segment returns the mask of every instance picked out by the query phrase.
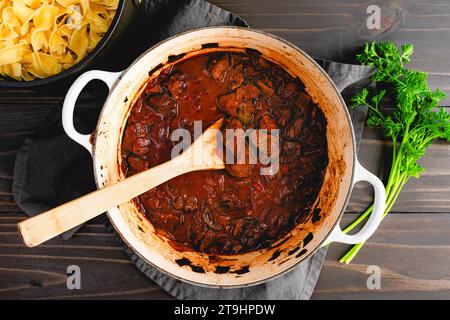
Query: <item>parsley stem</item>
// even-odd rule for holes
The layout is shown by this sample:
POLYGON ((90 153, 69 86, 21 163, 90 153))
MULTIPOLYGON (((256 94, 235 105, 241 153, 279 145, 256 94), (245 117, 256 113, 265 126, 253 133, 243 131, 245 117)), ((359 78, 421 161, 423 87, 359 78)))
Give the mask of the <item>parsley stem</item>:
POLYGON ((367 216, 370 215, 373 210, 373 203, 372 205, 368 207, 364 213, 363 213, 355 220, 342 231, 345 233, 347 233, 353 229, 363 221, 364 221, 367 216))
MULTIPOLYGON (((363 213, 349 225, 342 231, 345 233, 347 233, 352 230, 363 221, 372 213, 373 209, 373 204, 368 207, 364 213, 363 213)), ((395 172, 395 169, 398 164, 397 159, 396 151, 397 147, 396 142, 394 139, 393 146, 393 158, 394 160, 391 166, 391 171, 389 172, 395 172)), ((394 183, 394 179, 395 175, 390 175, 388 182, 386 186, 387 202, 387 204, 390 198, 389 196, 391 188, 394 183)))
MULTIPOLYGON (((391 210, 404 186, 409 179, 409 177, 404 174, 403 173, 399 179, 396 182, 392 190, 387 197, 386 208, 383 214, 383 220, 391 210)), ((363 246, 364 242, 353 245, 352 247, 346 254, 339 259, 339 262, 349 264, 363 246)), ((372 204, 363 214, 344 230, 344 234, 350 231, 366 218, 369 214, 369 208, 370 212, 374 209, 372 204)))

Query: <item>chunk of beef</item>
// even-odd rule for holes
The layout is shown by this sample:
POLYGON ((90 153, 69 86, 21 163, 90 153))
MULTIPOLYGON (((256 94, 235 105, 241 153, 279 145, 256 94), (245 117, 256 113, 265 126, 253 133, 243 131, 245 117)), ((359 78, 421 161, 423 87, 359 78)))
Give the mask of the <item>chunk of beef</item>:
MULTIPOLYGON (((254 165, 246 163, 244 164, 230 164, 226 165, 226 168, 229 173, 233 176, 239 178, 246 178, 250 176, 252 172, 253 166, 254 165)), ((245 149, 246 157, 248 160, 248 155, 249 153, 248 148, 245 149)))
POLYGON ((171 205, 172 205, 174 209, 179 210, 181 210, 183 206, 183 198, 180 196, 175 199, 176 200, 171 201, 171 205))
POLYGON ((197 209, 198 207, 198 201, 197 197, 193 196, 190 196, 185 200, 183 210, 187 212, 191 212, 197 209))
POLYGON ((302 110, 304 110, 308 108, 310 100, 310 97, 303 91, 299 93, 294 97, 294 103, 302 110))
POLYGON ((278 127, 274 119, 270 117, 270 116, 266 114, 267 115, 263 115, 260 120, 259 123, 261 129, 266 129, 268 130, 277 129, 278 127))
POLYGON ((185 74, 180 71, 174 71, 170 76, 167 86, 169 90, 173 97, 178 97, 187 87, 188 83, 186 80, 185 74))
POLYGON ((174 198, 171 202, 172 207, 173 207, 177 210, 181 210, 185 212, 190 212, 195 211, 198 207, 198 201, 197 197, 192 195, 183 194, 174 198))
POLYGON ((164 139, 168 139, 169 137, 169 130, 168 126, 165 122, 161 121, 159 121, 154 123, 151 127, 150 132, 150 138, 154 141, 160 141, 164 139))
POLYGON ((267 111, 268 109, 268 104, 266 99, 265 98, 261 98, 257 100, 255 104, 255 109, 260 112, 258 113, 263 113, 267 111))
POLYGON ((218 98, 217 103, 219 108, 224 111, 232 117, 239 119, 243 125, 249 124, 253 120, 255 109, 252 103, 249 101, 238 100, 236 94, 232 93, 231 94, 225 95, 218 98))
POLYGON ((300 116, 294 120, 286 129, 286 137, 292 140, 297 139, 301 134, 303 129, 304 123, 304 119, 300 116))
POLYGON ((258 86, 264 94, 264 95, 269 97, 274 95, 275 92, 273 86, 272 82, 269 79, 265 78, 264 78, 259 80, 258 79, 257 84, 258 86))
POLYGON ((292 82, 289 82, 280 87, 279 91, 279 95, 286 98, 291 96, 297 92, 298 92, 298 87, 296 83, 292 82))
POLYGON ((261 94, 261 92, 259 88, 252 84, 248 83, 241 87, 236 90, 236 99, 239 100, 246 100, 258 98, 261 94))
POLYGON ((130 168, 135 172, 140 172, 148 169, 149 167, 149 165, 147 161, 141 157, 131 154, 129 154, 126 159, 126 161, 129 167, 130 168))
POLYGON ((273 130, 279 129, 274 119, 267 115, 263 115, 259 122, 260 129, 264 129, 268 131, 263 134, 262 132, 258 132, 258 145, 259 151, 267 156, 278 156, 272 153, 272 140, 275 133, 273 130))
POLYGON ((239 121, 241 121, 242 124, 246 125, 250 123, 253 120, 254 116, 255 109, 252 103, 248 101, 241 101, 238 105, 236 112, 236 116, 239 121))
POLYGON ((122 143, 123 147, 122 147, 124 151, 132 151, 133 145, 137 137, 138 138, 146 138, 148 135, 147 131, 147 127, 141 122, 136 122, 134 123, 130 123, 126 126, 124 134, 122 143))
POLYGON ((278 108, 274 110, 274 113, 278 120, 279 125, 283 127, 290 121, 292 115, 292 111, 288 108, 284 108, 278 108))
POLYGON ((230 91, 232 91, 242 86, 244 82, 244 73, 243 66, 244 65, 240 64, 231 69, 230 72, 228 80, 229 82, 228 87, 230 91))
POLYGON ((140 137, 142 138, 137 138, 133 143, 132 147, 132 151, 135 155, 140 156, 144 156, 149 152, 150 144, 150 140, 147 138, 140 137))
POLYGON ((177 103, 170 97, 168 93, 164 92, 165 93, 155 93, 148 96, 146 100, 146 104, 153 109, 158 113, 165 119, 169 119, 174 116, 177 112, 177 103))
POLYGON ((258 57, 258 63, 261 68, 265 69, 269 69, 271 66, 271 64, 266 59, 262 57, 258 57))
POLYGON ((220 83, 224 83, 225 79, 226 79, 227 73, 231 65, 229 59, 228 55, 225 55, 221 57, 212 61, 210 67, 209 65, 209 70, 211 77, 215 80, 220 83))
POLYGON ((175 213, 166 211, 162 211, 158 212, 158 218, 156 227, 162 228, 164 230, 170 230, 172 229, 174 225, 176 225, 180 222, 180 218, 181 218, 179 213, 175 213))
POLYGON ((246 64, 245 68, 245 72, 246 78, 252 80, 256 80, 260 75, 260 74, 259 70, 252 65, 250 64, 246 64))
POLYGON ((227 119, 224 121, 222 126, 223 130, 230 129, 244 129, 244 127, 241 122, 236 119, 230 118, 231 119, 227 119))
POLYGON ((284 140, 281 147, 284 154, 290 155, 294 155, 296 156, 300 155, 301 150, 300 145, 300 143, 284 140))
MULTIPOLYGON (((225 133, 223 137, 227 137, 226 130, 229 129, 236 130, 240 130, 234 136, 233 141, 228 141, 229 139, 225 138, 225 148, 224 157, 226 156, 227 152, 231 152, 234 156, 233 163, 229 164, 226 164, 226 168, 229 173, 234 177, 243 178, 248 177, 251 173, 253 165, 248 163, 249 161, 249 147, 242 136, 243 132, 243 125, 239 120, 235 119, 230 119, 224 123, 223 129, 225 133), (237 163, 239 159, 242 155, 238 154, 238 145, 239 143, 244 143, 244 157, 245 163, 237 163)), ((225 159, 225 162, 228 162, 228 159, 225 159)))
POLYGON ((216 219, 213 218, 211 212, 208 208, 204 208, 202 211, 202 213, 203 223, 208 226, 211 230, 218 231, 220 231, 224 229, 222 225, 217 222, 216 219))
POLYGON ((236 94, 234 93, 230 93, 228 94, 222 95, 217 97, 216 100, 216 104, 219 110, 224 111, 225 111, 226 105, 231 101, 236 101, 236 94))
POLYGON ((235 66, 246 62, 250 60, 250 57, 243 55, 239 55, 231 54, 230 57, 230 61, 232 66, 235 66))
POLYGON ((272 108, 275 108, 283 106, 285 103, 284 99, 276 95, 275 95, 271 97, 270 97, 267 102, 268 102, 268 106, 272 108))

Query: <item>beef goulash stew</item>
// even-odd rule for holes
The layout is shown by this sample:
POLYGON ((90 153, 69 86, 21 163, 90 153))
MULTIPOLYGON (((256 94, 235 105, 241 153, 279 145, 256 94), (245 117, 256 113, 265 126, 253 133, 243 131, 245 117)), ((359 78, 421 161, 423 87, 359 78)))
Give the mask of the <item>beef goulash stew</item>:
POLYGON ((237 254, 266 248, 287 234, 294 226, 303 221, 310 215, 322 184, 325 170, 328 162, 325 118, 318 105, 312 102, 299 79, 294 78, 281 67, 253 52, 245 53, 227 51, 196 55, 167 66, 149 82, 131 110, 125 129, 121 145, 122 169, 127 177, 170 160, 172 148, 178 143, 171 140, 171 134, 175 129, 185 128, 193 135, 194 121, 201 120, 203 131, 222 117, 227 128, 279 129, 279 170, 272 175, 261 175, 260 170, 261 163, 227 165, 227 169, 191 172, 175 178, 139 196, 136 201, 157 231, 184 249, 198 251, 210 254, 237 254))

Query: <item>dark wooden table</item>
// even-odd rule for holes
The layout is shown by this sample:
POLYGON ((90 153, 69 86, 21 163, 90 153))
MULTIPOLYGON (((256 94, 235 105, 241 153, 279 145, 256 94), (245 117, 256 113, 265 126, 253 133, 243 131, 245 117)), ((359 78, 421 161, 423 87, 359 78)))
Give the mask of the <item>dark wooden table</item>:
MULTIPOLYGON (((30 90, 20 92, 2 89, 0 93, 0 298, 126 298, 159 299, 170 297, 136 269, 127 258, 116 240, 97 219, 89 223, 69 241, 55 240, 33 249, 24 248, 16 229, 16 224, 26 217, 15 204, 11 192, 15 155, 25 138, 33 134, 48 115, 61 107, 62 95, 50 99, 47 94, 30 90), (82 271, 82 290, 67 290, 65 270, 70 265, 79 265, 82 271)), ((413 180, 407 186, 394 209, 351 265, 342 265, 335 260, 348 248, 344 245, 332 244, 313 297, 319 299, 369 298, 374 299, 407 298, 449 299, 450 292, 450 145, 440 142, 430 147, 422 162, 427 169, 419 181, 413 180), (378 265, 381 269, 381 289, 369 290, 366 285, 368 265, 378 265)), ((415 47, 412 66, 428 72, 431 87, 440 87, 450 96, 450 4, 447 0, 419 1, 375 1, 365 2, 357 0, 340 1, 322 0, 304 1, 290 0, 213 0, 215 4, 241 15, 253 27, 276 34, 296 44, 313 56, 345 62, 354 62, 354 55, 364 42, 372 40, 391 40, 399 43, 412 42, 415 47), (368 32, 365 28, 366 8, 371 4, 379 4, 382 10, 383 32, 368 32)), ((378 131, 366 128, 359 154, 360 162, 381 177, 385 171, 386 144, 378 131)), ((365 186, 357 187, 351 199, 344 222, 349 221, 366 206, 370 199, 370 192, 365 186)))

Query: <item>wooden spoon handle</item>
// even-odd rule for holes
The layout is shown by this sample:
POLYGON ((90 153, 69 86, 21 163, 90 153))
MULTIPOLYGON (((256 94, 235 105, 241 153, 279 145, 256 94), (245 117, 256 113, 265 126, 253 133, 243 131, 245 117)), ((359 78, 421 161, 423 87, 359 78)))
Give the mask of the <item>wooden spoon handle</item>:
MULTIPOLYGON (((139 195, 149 190, 174 177, 193 170, 188 164, 184 164, 183 161, 173 161, 173 160, 139 173, 114 184, 98 190, 91 193, 26 220, 18 224, 19 231, 25 243, 28 247, 33 247, 42 243, 58 235, 95 217, 106 211, 139 195)), ((182 160, 180 156, 176 160, 182 160)))

